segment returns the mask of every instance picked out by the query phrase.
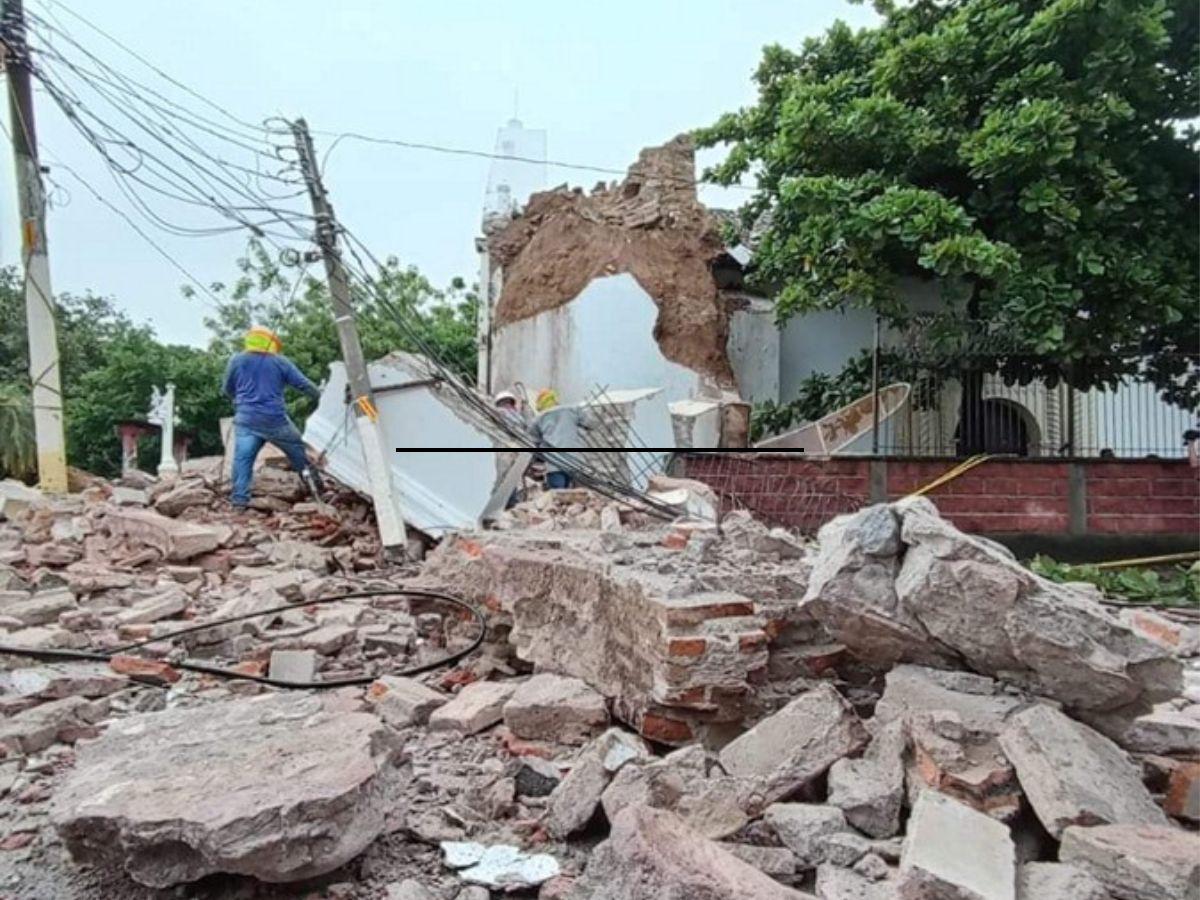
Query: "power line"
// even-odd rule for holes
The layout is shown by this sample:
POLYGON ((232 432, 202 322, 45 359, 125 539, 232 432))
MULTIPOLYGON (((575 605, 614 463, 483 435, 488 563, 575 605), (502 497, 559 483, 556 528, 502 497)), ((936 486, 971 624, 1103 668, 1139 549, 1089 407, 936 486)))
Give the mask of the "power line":
MULTIPOLYGON (((512 154, 503 154, 479 150, 392 138, 372 136, 356 132, 340 132, 313 130, 314 134, 336 138, 335 143, 326 152, 326 160, 337 142, 347 139, 373 144, 395 146, 401 148, 434 152, 443 154, 547 166, 555 168, 624 177, 629 177, 630 171, 615 168, 556 160, 548 160, 512 154)), ((702 180, 660 175, 655 175, 655 180, 671 182, 692 186, 703 186, 711 183, 702 180)), ((726 185, 730 189, 754 192, 756 188, 746 185, 726 185)))

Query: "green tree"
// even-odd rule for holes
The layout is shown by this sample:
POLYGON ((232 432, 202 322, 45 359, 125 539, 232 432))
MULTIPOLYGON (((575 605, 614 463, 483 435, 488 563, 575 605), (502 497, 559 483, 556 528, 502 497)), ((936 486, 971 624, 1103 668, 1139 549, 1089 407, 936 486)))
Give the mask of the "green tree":
MULTIPOLYGON (((105 346, 102 361, 78 379, 67 398, 67 435, 68 457, 72 464, 97 474, 114 476, 120 469, 121 450, 114 424, 124 419, 145 419, 153 387, 175 383, 177 427, 194 432, 191 455, 221 454, 219 419, 232 413, 230 404, 220 391, 225 360, 215 353, 192 347, 160 344, 147 330, 136 330, 118 337, 105 346)), ((145 440, 142 450, 143 466, 152 471, 158 457, 158 442, 145 440)))
POLYGON ((756 75, 758 102, 697 133, 704 146, 728 145, 728 157, 707 174, 719 183, 731 183, 751 172, 759 188, 742 215, 763 230, 756 256, 756 279, 777 291, 779 320, 813 310, 858 306, 875 310, 891 324, 903 325, 911 314, 897 292, 897 280, 907 275, 939 280, 954 289, 930 333, 949 350, 1002 338, 1007 353, 1036 354, 1048 361, 1023 375, 1057 377, 1064 371, 1081 388, 1138 373, 1181 402, 1195 395, 1195 379, 1181 383, 1186 354, 1200 353, 1200 307, 1196 132, 1188 122, 1200 115, 1199 6, 1191 0, 917 0, 908 4, 879 2, 880 25, 856 31, 840 23, 795 51, 769 46, 756 75))
MULTIPOLYGON (((237 261, 238 274, 232 284, 215 286, 221 302, 205 323, 213 336, 212 351, 227 356, 241 349, 244 332, 253 324, 265 325, 279 334, 287 355, 311 378, 318 382, 327 376, 330 363, 341 358, 340 346, 331 313, 331 305, 322 267, 319 279, 308 269, 294 273, 279 263, 258 240, 250 240, 246 254, 237 261)), ((395 257, 388 257, 372 276, 373 291, 356 282, 351 292, 365 357, 373 361, 395 350, 422 352, 424 347, 456 373, 473 382, 476 364, 475 325, 478 305, 476 295, 467 289, 462 279, 455 279, 446 291, 437 290, 413 267, 403 267, 395 257)), ((289 399, 289 411, 300 418, 312 411, 311 401, 299 395, 289 399)))

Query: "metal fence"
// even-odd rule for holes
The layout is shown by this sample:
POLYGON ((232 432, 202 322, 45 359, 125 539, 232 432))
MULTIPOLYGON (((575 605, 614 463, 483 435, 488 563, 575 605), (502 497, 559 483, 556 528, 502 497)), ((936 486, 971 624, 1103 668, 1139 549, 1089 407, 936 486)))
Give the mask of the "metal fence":
POLYGON ((1178 356, 1147 358, 1135 374, 1114 375, 1115 358, 1073 364, 1068 371, 1045 357, 978 355, 953 359, 926 359, 916 352, 878 352, 872 380, 873 407, 881 411, 873 419, 871 430, 854 450, 882 455, 965 457, 979 453, 1010 454, 1023 457, 1176 458, 1186 455, 1183 432, 1196 427, 1199 366, 1195 358, 1178 356), (887 389, 892 384, 907 385, 907 399, 889 407, 887 389), (1173 372, 1164 390, 1163 378, 1152 384, 1152 372, 1173 372))

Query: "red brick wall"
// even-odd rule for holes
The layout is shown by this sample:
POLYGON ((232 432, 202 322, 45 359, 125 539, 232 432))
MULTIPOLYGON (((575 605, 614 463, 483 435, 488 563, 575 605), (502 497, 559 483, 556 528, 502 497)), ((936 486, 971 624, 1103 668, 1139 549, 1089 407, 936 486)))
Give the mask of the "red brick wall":
POLYGON ((1112 534, 1133 533, 1155 533, 1200 534, 1200 481, 1196 470, 1183 463, 1159 461, 1117 462, 1099 461, 1087 464, 1087 528, 1089 532, 1112 534))
MULTIPOLYGON (((1170 535, 1200 534, 1200 479, 1185 461, 1133 460, 1111 461, 993 460, 972 469, 928 494, 943 513, 965 531, 999 534, 1066 534, 1071 532, 1072 469, 1077 466, 1075 492, 1080 511, 1087 534, 1170 535)), ((692 454, 685 458, 685 474, 710 484, 722 495, 726 508, 747 508, 763 519, 811 531, 839 513, 856 509, 870 501, 872 460, 864 459, 815 460, 774 454, 725 454, 692 454)), ((931 482, 958 464, 950 459, 891 460, 875 460, 877 484, 885 484, 888 499, 899 498, 931 482)))

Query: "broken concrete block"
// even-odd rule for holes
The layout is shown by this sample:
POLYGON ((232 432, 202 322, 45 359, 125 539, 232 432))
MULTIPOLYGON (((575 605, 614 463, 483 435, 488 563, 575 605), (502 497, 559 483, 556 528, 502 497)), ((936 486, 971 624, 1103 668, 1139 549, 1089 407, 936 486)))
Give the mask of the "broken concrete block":
POLYGON ((1020 811, 1022 794, 1015 770, 1003 753, 995 737, 968 729, 958 714, 947 710, 934 710, 928 713, 911 715, 908 726, 912 751, 906 777, 911 803, 924 788, 932 788, 1001 821, 1012 821, 1020 811))
POLYGON ((608 711, 605 699, 580 679, 546 673, 536 675, 520 685, 504 708, 504 722, 511 732, 521 738, 571 744, 584 744, 608 726, 608 711))
POLYGON ((690 829, 673 813, 631 805, 616 818, 610 837, 593 852, 584 876, 577 882, 574 900, 683 900, 688 897, 709 900, 801 900, 810 896, 782 885, 725 850, 719 844, 705 839, 690 829))
POLYGON ((1000 738, 1000 744, 1015 768, 1022 787, 1039 819, 1052 836, 1060 838, 1064 829, 1072 825, 1127 824, 1165 825, 1168 821, 1142 782, 1140 771, 1120 748, 1099 733, 1047 706, 1036 706, 1016 715, 1000 738))
POLYGON ((412 678, 397 676, 382 676, 369 687, 367 697, 377 715, 394 728, 403 728, 427 723, 431 714, 449 701, 449 697, 412 678))
POLYGON ((317 653, 312 650, 273 650, 271 654, 268 675, 271 679, 296 684, 313 682, 315 678, 317 666, 317 653))
POLYGON ((834 807, 819 804, 779 803, 768 807, 763 816, 763 820, 775 833, 781 843, 795 854, 798 869, 812 869, 827 859, 820 839, 841 832, 848 832, 850 828, 841 810, 834 807))
POLYGON ((399 884, 394 883, 386 886, 386 900, 438 900, 437 896, 419 882, 411 879, 407 879, 399 884))
POLYGON ((329 656, 334 655, 354 642, 357 636, 356 629, 343 625, 332 624, 322 626, 302 636, 300 641, 303 648, 310 649, 323 656, 329 656))
POLYGON ((827 863, 817 867, 816 885, 817 895, 821 900, 901 900, 894 880, 873 880, 851 870, 827 863))
POLYGON ((1177 695, 1181 684, 1181 666, 1169 651, 1133 632, 1087 595, 1035 575, 989 541, 965 535, 940 517, 932 503, 923 498, 912 498, 837 518, 820 530, 820 544, 803 606, 839 641, 860 657, 883 665, 901 661, 953 666, 957 658, 967 659, 976 671, 996 675, 1077 710, 1114 710, 1136 703, 1148 705, 1177 695))
POLYGON ((105 696, 127 686, 127 681, 110 673, 102 663, 75 663, 77 664, 47 665, 34 668, 22 668, 0 673, 0 694, 7 693, 21 698, 61 699, 71 696, 94 698, 105 696))
POLYGON ((16 619, 26 626, 36 626, 47 625, 57 621, 60 615, 76 608, 77 604, 74 595, 66 588, 36 593, 28 598, 5 604, 0 610, 0 614, 16 619))
POLYGON ((842 810, 850 824, 872 837, 879 838, 891 837, 899 832, 901 807, 904 799, 905 751, 907 739, 902 721, 894 721, 881 727, 862 759, 842 759, 833 764, 829 773, 829 804, 842 810))
POLYGON ((315 697, 283 692, 114 720, 101 738, 81 747, 76 765, 56 794, 50 818, 77 863, 119 865, 140 884, 161 888, 221 872, 249 875, 269 883, 301 880, 329 872, 358 855, 385 830, 385 819, 400 771, 392 762, 397 749, 380 719, 361 713, 329 713, 315 697))
POLYGON ((188 597, 177 588, 174 588, 157 597, 140 603, 118 614, 114 620, 118 625, 145 624, 155 622, 178 615, 186 609, 188 597))
POLYGON ((868 839, 855 832, 849 830, 821 836, 817 841, 818 853, 823 861, 847 868, 851 868, 870 853, 872 845, 868 839))
POLYGON ((733 835, 749 822, 745 808, 749 803, 747 785, 738 779, 727 776, 716 769, 710 772, 706 753, 702 748, 694 746, 675 751, 664 758, 640 764, 636 762, 622 767, 604 792, 601 800, 605 813, 611 823, 625 807, 636 805, 669 810, 676 813, 691 828, 703 837, 717 839, 733 835))
POLYGON ((496 682, 477 682, 466 686, 449 702, 432 713, 429 719, 429 729, 436 731, 454 731, 473 734, 499 723, 503 716, 503 709, 515 690, 514 685, 496 682))
POLYGON ((613 776, 604 766, 600 755, 584 752, 550 796, 547 812, 542 823, 546 831, 551 837, 561 840, 586 826, 600 804, 601 798, 613 776))
POLYGON ((70 696, 35 706, 0 721, 0 757, 7 757, 27 755, 41 751, 56 741, 72 743, 81 738, 94 736, 97 732, 93 724, 100 718, 102 711, 80 696, 70 696))
POLYGON ((14 521, 31 507, 44 499, 41 491, 27 486, 20 482, 13 479, 6 479, 0 482, 0 520, 6 519, 14 521))
POLYGON ((640 738, 613 727, 585 747, 566 776, 551 794, 543 825, 552 837, 563 839, 584 827, 592 818, 601 802, 602 796, 612 780, 626 765, 636 760, 653 758, 650 749, 640 738))
POLYGON ((1116 900, 1193 900, 1200 892, 1200 836, 1170 826, 1122 825, 1104 825, 1095 827, 1072 826, 1063 831, 1059 860, 1084 870, 1101 882, 1116 900))
POLYGON ((218 548, 229 532, 221 528, 205 526, 169 518, 151 511, 119 508, 111 510, 103 520, 111 533, 158 550, 166 559, 175 562, 183 562, 218 548))
POLYGON ((1113 900, 1104 885, 1086 871, 1067 864, 1048 862, 1033 862, 1020 865, 1017 875, 1017 900, 1113 900))
POLYGON ((187 509, 196 506, 209 506, 216 500, 216 495, 199 483, 185 481, 157 496, 154 502, 154 507, 156 511, 164 515, 174 517, 178 516, 187 509))
POLYGON ((112 485, 110 501, 118 506, 131 506, 144 507, 149 504, 149 496, 147 490, 119 485, 112 485))
POLYGON ((837 760, 858 752, 868 743, 869 735, 849 704, 830 685, 822 685, 792 700, 788 705, 727 745, 720 753, 721 764, 730 775, 753 780, 766 803, 785 798, 824 773, 837 760))
POLYGON ((900 872, 900 894, 907 900, 1015 900, 1015 849, 1008 827, 947 796, 928 790, 921 793, 908 822, 900 872))
POLYGON ((794 853, 787 848, 762 846, 738 843, 721 842, 719 847, 763 873, 775 877, 783 876, 790 877, 797 872, 797 863, 794 853))
POLYGON ((1121 715, 1087 717, 1088 723, 1111 738, 1123 748, 1134 753, 1165 755, 1194 755, 1200 744, 1200 719, 1183 711, 1175 709, 1168 704, 1161 704, 1152 710, 1131 720, 1121 715))
POLYGON ((82 548, 77 543, 66 543, 58 541, 51 541, 44 543, 27 545, 25 549, 27 563, 31 566, 61 568, 80 560, 83 554, 82 548))

